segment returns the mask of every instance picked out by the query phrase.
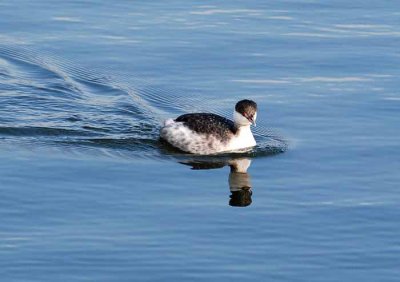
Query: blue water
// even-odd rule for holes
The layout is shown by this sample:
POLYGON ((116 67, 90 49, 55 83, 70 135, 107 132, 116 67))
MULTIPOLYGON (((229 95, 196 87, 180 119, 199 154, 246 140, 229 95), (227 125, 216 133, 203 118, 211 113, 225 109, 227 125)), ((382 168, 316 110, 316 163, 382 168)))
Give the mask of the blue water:
POLYGON ((396 1, 177 1, 61 1, 0 1, 0 281, 398 281, 400 260, 399 155, 400 4, 396 1), (199 158, 175 151, 158 141, 158 129, 163 119, 194 111, 210 111, 230 117, 233 105, 240 98, 254 99, 260 107, 255 133, 259 145, 250 153, 199 158), (230 172, 229 164, 250 163, 247 173, 230 172))

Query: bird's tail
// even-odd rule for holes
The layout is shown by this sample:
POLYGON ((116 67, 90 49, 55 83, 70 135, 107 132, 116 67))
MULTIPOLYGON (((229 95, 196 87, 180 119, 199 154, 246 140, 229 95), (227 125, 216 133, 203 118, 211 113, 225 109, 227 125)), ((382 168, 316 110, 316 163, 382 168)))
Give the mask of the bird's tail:
POLYGON ((175 121, 172 119, 168 119, 164 121, 164 126, 167 126, 173 124, 175 121))

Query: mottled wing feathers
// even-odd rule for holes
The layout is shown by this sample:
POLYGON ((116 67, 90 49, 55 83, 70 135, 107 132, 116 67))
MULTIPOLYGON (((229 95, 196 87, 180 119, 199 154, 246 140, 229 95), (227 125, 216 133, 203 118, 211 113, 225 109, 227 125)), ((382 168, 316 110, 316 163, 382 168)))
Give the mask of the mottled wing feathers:
POLYGON ((237 132, 237 129, 233 122, 230 120, 215 114, 207 113, 194 113, 190 114, 186 114, 182 115, 175 119, 176 122, 183 122, 185 126, 194 131, 201 134, 210 134, 215 136, 219 138, 224 141, 228 139, 237 132))

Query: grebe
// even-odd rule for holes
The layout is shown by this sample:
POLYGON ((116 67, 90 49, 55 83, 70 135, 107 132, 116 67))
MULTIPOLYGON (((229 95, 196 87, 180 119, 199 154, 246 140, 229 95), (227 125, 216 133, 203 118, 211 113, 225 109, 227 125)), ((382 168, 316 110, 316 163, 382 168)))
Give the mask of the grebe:
POLYGON ((240 101, 236 104, 233 116, 233 121, 212 113, 194 113, 181 115, 174 120, 170 119, 166 120, 163 126, 160 130, 160 137, 173 146, 185 152, 204 155, 232 151, 237 151, 255 146, 256 142, 250 129, 250 125, 255 123, 257 115, 257 104, 253 101, 245 99, 240 101))

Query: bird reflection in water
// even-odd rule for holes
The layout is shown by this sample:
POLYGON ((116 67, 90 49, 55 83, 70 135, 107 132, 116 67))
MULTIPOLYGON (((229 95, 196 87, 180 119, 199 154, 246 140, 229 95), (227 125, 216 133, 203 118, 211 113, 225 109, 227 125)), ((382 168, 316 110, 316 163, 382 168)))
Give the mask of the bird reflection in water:
POLYGON ((250 176, 247 171, 251 164, 251 159, 239 159, 237 160, 233 160, 229 162, 230 169, 229 180, 229 185, 231 193, 230 198, 229 205, 234 206, 242 207, 249 206, 252 202, 251 195, 252 197, 251 182, 250 176))
POLYGON ((214 169, 221 168, 225 166, 230 166, 230 171, 228 181, 231 194, 230 196, 229 205, 237 207, 244 207, 249 206, 252 202, 252 188, 250 176, 247 171, 251 164, 251 159, 247 158, 237 158, 239 159, 219 160, 195 160, 183 161, 180 163, 191 166, 193 170, 214 169))

